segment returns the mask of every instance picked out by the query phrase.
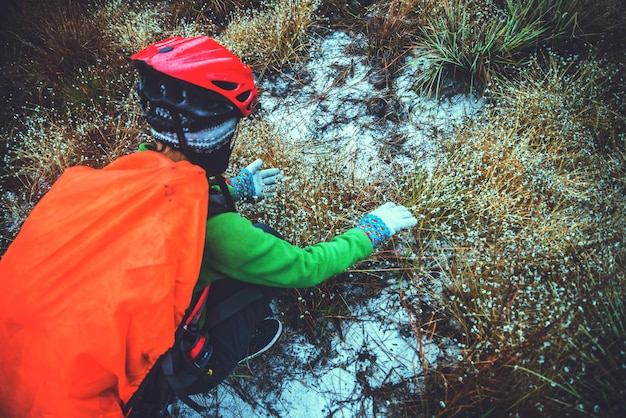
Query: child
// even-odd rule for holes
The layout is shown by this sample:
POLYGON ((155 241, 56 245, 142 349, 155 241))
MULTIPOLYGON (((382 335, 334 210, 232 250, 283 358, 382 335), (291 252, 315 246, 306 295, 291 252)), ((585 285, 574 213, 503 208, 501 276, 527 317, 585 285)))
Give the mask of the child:
MULTIPOLYGON (((416 220, 405 207, 387 203, 361 218, 356 227, 328 241, 300 249, 281 239, 278 233, 263 225, 254 225, 235 211, 233 200, 272 195, 280 172, 276 169, 263 170, 258 159, 233 178, 224 179, 232 149, 232 141, 239 119, 249 116, 258 94, 251 70, 232 53, 209 37, 172 38, 151 45, 131 57, 141 78, 138 87, 142 110, 151 128, 156 144, 142 146, 140 152, 110 164, 117 170, 139 162, 148 167, 160 166, 155 212, 147 210, 144 218, 136 218, 110 237, 129 232, 128 239, 122 241, 128 251, 111 253, 113 244, 97 241, 99 230, 81 237, 79 254, 96 252, 96 256, 84 256, 70 268, 61 262, 44 277, 34 260, 46 262, 68 250, 69 239, 52 248, 53 243, 45 240, 35 248, 30 244, 38 239, 38 223, 34 214, 48 213, 44 224, 54 229, 45 236, 54 237, 68 229, 63 223, 67 214, 56 214, 54 205, 45 211, 64 184, 68 194, 82 185, 76 176, 56 183, 33 213, 0 264, 0 380, 14 383, 0 387, 0 409, 9 416, 119 416, 142 413, 142 401, 155 402, 162 414, 163 402, 172 402, 171 396, 150 399, 161 387, 137 388, 172 345, 176 328, 184 319, 181 311, 210 284, 200 343, 185 353, 201 371, 202 380, 187 380, 183 375, 167 377, 171 387, 185 401, 186 395, 206 391, 226 378, 238 363, 259 354, 276 342, 283 326, 270 315, 269 303, 280 288, 314 286, 369 256, 375 247, 401 229, 416 225, 416 220), (40 347, 52 356, 38 356, 36 338, 45 338, 40 347), (95 262, 98 266, 77 278, 76 272, 95 262), (171 180, 170 172, 185 173, 171 180), (86 311, 92 324, 84 325, 86 311), (200 171, 205 186, 197 181, 200 171), (143 231, 138 235, 129 235, 136 229, 143 231), (50 251, 51 257, 38 256, 50 251), (106 292, 97 287, 105 283, 106 292), (27 313, 37 311, 36 317, 27 313)), ((68 206, 69 219, 92 219, 103 193, 94 193, 87 204, 68 206)), ((108 167, 101 170, 88 169, 91 183, 114 171, 108 167)), ((121 199, 118 188, 105 187, 106 193, 114 193, 105 202, 121 199)), ((113 224, 118 216, 107 211, 94 217, 107 217, 113 224)), ((121 218, 132 201, 119 209, 121 218)), ((133 186, 128 184, 121 187, 130 192, 133 186)))

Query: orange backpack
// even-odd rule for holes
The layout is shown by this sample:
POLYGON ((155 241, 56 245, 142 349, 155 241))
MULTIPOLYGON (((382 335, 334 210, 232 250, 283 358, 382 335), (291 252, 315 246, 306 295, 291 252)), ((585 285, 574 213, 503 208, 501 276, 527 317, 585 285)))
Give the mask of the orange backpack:
POLYGON ((0 261, 0 412, 3 417, 43 416, 48 417, 122 417, 121 403, 126 403, 158 358, 172 346, 176 330, 190 302, 201 264, 208 204, 208 184, 204 170, 185 161, 176 163, 156 152, 144 151, 122 157, 102 169, 76 167, 68 168, 33 210, 16 238, 0 261))

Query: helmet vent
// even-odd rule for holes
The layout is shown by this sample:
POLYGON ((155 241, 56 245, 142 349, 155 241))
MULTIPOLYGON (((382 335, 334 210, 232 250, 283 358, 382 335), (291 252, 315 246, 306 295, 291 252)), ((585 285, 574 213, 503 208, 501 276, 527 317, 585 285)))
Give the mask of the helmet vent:
POLYGON ((251 94, 251 90, 248 90, 236 96, 236 98, 239 102, 243 103, 247 101, 249 98, 251 94))
POLYGON ((153 101, 152 105, 176 111, 178 113, 191 115, 198 120, 207 118, 220 117, 237 110, 246 118, 251 112, 251 107, 258 94, 252 70, 229 50, 208 36, 196 37, 172 37, 151 45, 131 56, 141 78, 138 90, 142 100, 153 101))
POLYGON ((224 90, 229 90, 227 91, 235 90, 238 88, 238 84, 236 83, 224 81, 214 80, 210 81, 218 87, 224 90))

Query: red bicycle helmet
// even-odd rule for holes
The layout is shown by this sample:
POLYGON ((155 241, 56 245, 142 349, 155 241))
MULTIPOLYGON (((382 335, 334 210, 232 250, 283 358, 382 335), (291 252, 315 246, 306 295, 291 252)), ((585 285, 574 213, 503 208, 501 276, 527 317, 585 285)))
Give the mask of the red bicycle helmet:
MULTIPOLYGON (((240 59, 226 48, 207 36, 200 36, 191 38, 173 37, 156 43, 131 56, 136 63, 141 62, 156 71, 199 87, 209 90, 226 98, 246 117, 251 113, 252 107, 258 95, 251 69, 246 65, 242 63, 240 59)), ((187 103, 183 100, 175 104, 185 110, 187 103)), ((193 104, 188 104, 193 108, 191 113, 196 113, 200 110, 193 104)))

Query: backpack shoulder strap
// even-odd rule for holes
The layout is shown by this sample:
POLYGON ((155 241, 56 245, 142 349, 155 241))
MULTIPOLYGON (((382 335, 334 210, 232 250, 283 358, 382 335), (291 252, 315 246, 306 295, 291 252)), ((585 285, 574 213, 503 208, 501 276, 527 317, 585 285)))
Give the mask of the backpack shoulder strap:
POLYGON ((230 212, 236 212, 236 208, 232 197, 224 179, 220 178, 213 183, 209 190, 209 209, 207 218, 211 218, 220 214, 230 212))

